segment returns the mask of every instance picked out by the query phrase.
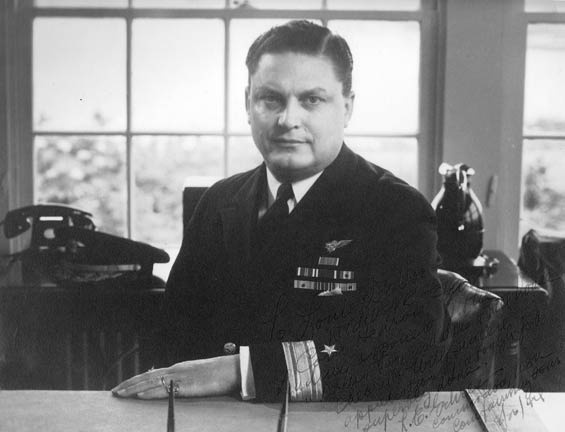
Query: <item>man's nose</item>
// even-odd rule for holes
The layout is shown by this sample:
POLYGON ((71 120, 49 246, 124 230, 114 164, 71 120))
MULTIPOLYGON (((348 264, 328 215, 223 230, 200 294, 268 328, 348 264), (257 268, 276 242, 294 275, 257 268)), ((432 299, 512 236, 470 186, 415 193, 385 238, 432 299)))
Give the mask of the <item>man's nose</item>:
POLYGON ((298 127, 301 125, 302 119, 303 109, 299 102, 291 99, 287 103, 284 109, 280 113, 278 119, 278 125, 283 128, 288 129, 293 129, 298 127))

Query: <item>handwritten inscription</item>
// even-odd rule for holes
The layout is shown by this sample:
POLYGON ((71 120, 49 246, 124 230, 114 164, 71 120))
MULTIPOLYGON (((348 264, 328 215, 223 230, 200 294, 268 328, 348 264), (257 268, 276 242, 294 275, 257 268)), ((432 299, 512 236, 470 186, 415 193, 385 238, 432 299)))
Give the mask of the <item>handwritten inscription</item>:
MULTIPOLYGON (((356 405, 342 404, 337 407, 340 420, 347 430, 370 431, 411 431, 416 430, 460 431, 479 430, 479 420, 462 393, 427 394, 418 398, 389 402, 359 402, 384 398, 397 399, 408 398, 442 377, 435 389, 461 388, 460 383, 477 383, 471 387, 489 386, 484 368, 493 366, 490 361, 497 339, 512 340, 522 332, 535 332, 546 318, 539 313, 523 323, 504 321, 486 326, 480 332, 463 321, 455 327, 450 349, 446 356, 431 343, 425 342, 432 330, 433 322, 422 320, 410 298, 399 296, 375 296, 373 292, 360 292, 353 296, 320 300, 316 297, 307 303, 281 292, 274 296, 273 308, 264 308, 261 323, 270 340, 320 340, 337 345, 338 353, 332 357, 319 355, 313 348, 297 358, 296 370, 301 373, 312 367, 320 367, 320 373, 300 383, 304 389, 321 383, 325 397, 335 400, 353 400, 356 405), (291 327, 285 318, 290 310, 294 318, 291 327)), ((539 393, 524 393, 517 390, 498 390, 478 401, 477 406, 483 417, 496 424, 504 431, 512 429, 512 424, 519 424, 536 404, 543 403, 543 396, 539 393)), ((543 351, 531 352, 522 361, 525 389, 540 390, 528 383, 556 369, 560 361, 558 356, 543 351)))
MULTIPOLYGON (((469 403, 462 392, 452 392, 443 396, 437 393, 427 393, 418 398, 391 402, 373 402, 365 404, 356 404, 355 409, 351 410, 351 404, 347 403, 338 404, 336 412, 344 417, 343 423, 346 429, 364 431, 399 431, 404 432, 433 429, 438 430, 450 430, 456 432, 472 430, 470 426, 479 422, 469 403)), ((543 394, 537 393, 525 393, 517 389, 505 390, 480 390, 476 405, 484 420, 498 424, 503 431, 510 431, 513 422, 521 421, 526 416, 526 410, 534 408, 536 404, 544 402, 543 394)))

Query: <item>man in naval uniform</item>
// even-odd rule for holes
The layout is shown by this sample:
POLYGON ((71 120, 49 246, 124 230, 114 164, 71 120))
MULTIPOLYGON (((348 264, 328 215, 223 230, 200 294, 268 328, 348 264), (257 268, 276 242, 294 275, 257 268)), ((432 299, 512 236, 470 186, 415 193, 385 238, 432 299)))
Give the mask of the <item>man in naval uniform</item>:
POLYGON ((324 27, 304 21, 295 21, 270 29, 251 45, 246 62, 249 74, 245 105, 254 141, 265 161, 258 168, 223 180, 210 187, 200 201, 185 232, 182 247, 167 282, 165 315, 168 323, 164 338, 169 366, 148 371, 119 384, 112 392, 121 397, 159 398, 167 395, 164 383, 175 382, 179 395, 189 397, 240 393, 243 398, 267 401, 280 399, 289 387, 291 400, 372 400, 411 397, 433 388, 449 340, 442 290, 435 276, 437 260, 434 212, 420 193, 384 169, 369 163, 344 145, 344 130, 352 115, 354 95, 351 89, 352 59, 347 42, 324 27))

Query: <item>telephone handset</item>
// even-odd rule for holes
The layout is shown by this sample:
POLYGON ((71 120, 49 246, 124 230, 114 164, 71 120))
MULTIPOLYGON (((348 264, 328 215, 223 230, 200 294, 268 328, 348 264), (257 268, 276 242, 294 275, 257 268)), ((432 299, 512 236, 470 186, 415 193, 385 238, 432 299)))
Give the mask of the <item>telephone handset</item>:
POLYGON ((90 230, 95 230, 95 225, 92 219, 92 214, 69 206, 50 204, 39 204, 15 209, 8 212, 3 222, 4 226, 4 234, 7 238, 11 238, 26 232, 31 226, 32 232, 30 244, 30 248, 39 249, 47 249, 60 247, 65 245, 62 241, 55 236, 54 230, 60 227, 75 227, 90 230))

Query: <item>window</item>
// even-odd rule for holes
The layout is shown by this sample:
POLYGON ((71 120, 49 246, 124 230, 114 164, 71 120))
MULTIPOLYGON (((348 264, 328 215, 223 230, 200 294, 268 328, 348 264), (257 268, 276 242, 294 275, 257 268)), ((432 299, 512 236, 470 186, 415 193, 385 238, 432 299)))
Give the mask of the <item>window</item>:
POLYGON ((354 114, 347 130, 347 143, 357 152, 367 159, 392 170, 396 174, 413 185, 417 185, 418 134, 420 38, 420 24, 412 21, 403 22, 375 21, 330 20, 327 25, 346 38, 350 45, 355 64, 356 72, 354 79, 356 94, 354 114), (389 86, 394 82, 392 92, 389 86))
POLYGON ((520 226, 520 235, 533 228, 551 232, 565 232, 565 182, 562 171, 565 158, 565 69, 565 18, 562 23, 543 23, 537 22, 528 24, 526 62, 525 97, 522 167, 522 208, 520 226))
POLYGON ((353 86, 357 96, 353 120, 347 131, 346 142, 356 151, 422 189, 429 187, 428 177, 435 175, 435 169, 421 170, 433 153, 433 110, 422 108, 432 106, 433 95, 421 88, 433 88, 435 56, 432 48, 437 24, 433 0, 324 1, 224 0, 37 0, 29 15, 32 25, 32 122, 35 202, 55 202, 74 206, 92 212, 100 230, 169 248, 179 247, 182 235, 182 191, 184 184, 210 184, 216 179, 254 167, 262 160, 252 141, 244 110, 244 89, 248 79, 244 61, 250 42, 262 31, 293 18, 304 18, 321 22, 349 39, 355 62, 353 86))

